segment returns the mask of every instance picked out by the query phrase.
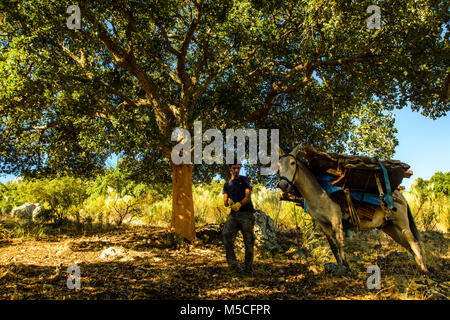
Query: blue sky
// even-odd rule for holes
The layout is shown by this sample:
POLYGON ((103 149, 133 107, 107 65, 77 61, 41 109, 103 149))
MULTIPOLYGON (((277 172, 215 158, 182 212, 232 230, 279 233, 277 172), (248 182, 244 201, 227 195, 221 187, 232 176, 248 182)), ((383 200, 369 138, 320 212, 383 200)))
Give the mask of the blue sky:
POLYGON ((399 143, 395 150, 394 159, 399 160, 410 165, 414 174, 408 179, 404 179, 402 184, 408 189, 410 185, 416 178, 420 177, 428 180, 436 171, 446 172, 450 172, 450 120, 449 116, 443 117, 436 120, 432 120, 423 116, 419 113, 413 112, 408 108, 395 111, 396 119, 395 125, 398 131, 397 136, 399 143))
MULTIPOLYGON (((411 178, 403 180, 402 184, 408 189, 413 181, 419 177, 428 179, 437 171, 450 172, 450 120, 449 116, 443 117, 436 120, 432 120, 423 116, 419 113, 413 112, 408 108, 403 109, 395 111, 396 121, 395 125, 398 131, 397 135, 399 143, 395 150, 395 154, 393 158, 409 164, 414 174, 411 178)), ((4 183, 8 181, 13 180, 16 176, 6 175, 0 176, 0 182, 4 183)), ((107 166, 114 166, 116 159, 109 159, 107 166)))

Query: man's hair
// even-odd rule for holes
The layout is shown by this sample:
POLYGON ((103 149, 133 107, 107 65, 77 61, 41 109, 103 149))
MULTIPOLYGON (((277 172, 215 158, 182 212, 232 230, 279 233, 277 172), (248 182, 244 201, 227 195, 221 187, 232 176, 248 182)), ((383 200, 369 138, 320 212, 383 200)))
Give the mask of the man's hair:
POLYGON ((228 165, 230 169, 232 166, 233 165, 242 165, 240 162, 239 164, 236 157, 233 162, 234 163, 232 163, 228 165))

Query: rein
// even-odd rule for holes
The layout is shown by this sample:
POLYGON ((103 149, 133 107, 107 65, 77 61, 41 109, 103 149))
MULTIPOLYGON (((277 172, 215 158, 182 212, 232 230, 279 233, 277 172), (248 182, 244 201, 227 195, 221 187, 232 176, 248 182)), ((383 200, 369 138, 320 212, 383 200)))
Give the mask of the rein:
POLYGON ((297 172, 298 166, 298 162, 302 160, 299 159, 295 156, 291 154, 284 154, 279 158, 280 160, 284 157, 292 157, 294 158, 296 162, 294 163, 296 164, 295 171, 293 176, 292 181, 291 181, 284 176, 280 176, 280 181, 284 179, 299 196, 301 194, 298 190, 294 183, 297 172))

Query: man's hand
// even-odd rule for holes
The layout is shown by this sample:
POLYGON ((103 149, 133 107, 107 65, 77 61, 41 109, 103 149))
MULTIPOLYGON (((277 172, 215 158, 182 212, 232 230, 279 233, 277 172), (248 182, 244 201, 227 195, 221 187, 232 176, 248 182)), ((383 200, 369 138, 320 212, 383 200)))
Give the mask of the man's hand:
POLYGON ((241 207, 242 206, 240 202, 236 202, 235 204, 231 205, 231 209, 236 212, 239 211, 239 210, 241 207))

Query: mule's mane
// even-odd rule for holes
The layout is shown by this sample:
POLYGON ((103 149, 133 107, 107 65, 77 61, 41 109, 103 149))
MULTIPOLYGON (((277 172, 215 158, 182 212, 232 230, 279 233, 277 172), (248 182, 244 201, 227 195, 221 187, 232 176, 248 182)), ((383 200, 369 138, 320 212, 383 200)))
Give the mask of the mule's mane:
POLYGON ((321 201, 328 199, 329 201, 333 201, 326 192, 321 186, 312 172, 307 168, 306 161, 299 159, 296 156, 297 162, 297 170, 300 171, 296 174, 296 178, 293 182, 308 203, 309 202, 312 206, 316 201, 314 200, 320 197, 321 201))

